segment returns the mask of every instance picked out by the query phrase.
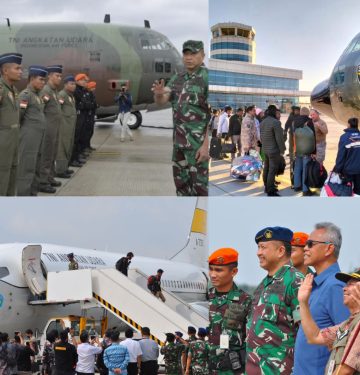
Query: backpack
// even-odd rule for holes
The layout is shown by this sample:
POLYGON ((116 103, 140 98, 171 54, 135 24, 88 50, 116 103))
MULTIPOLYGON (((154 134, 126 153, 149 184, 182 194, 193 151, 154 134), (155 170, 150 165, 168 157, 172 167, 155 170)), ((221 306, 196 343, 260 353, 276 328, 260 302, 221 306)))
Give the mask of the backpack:
POLYGON ((116 262, 115 267, 116 269, 121 272, 122 268, 122 259, 124 258, 121 258, 116 262))
POLYGON ((153 275, 152 275, 148 277, 147 282, 147 286, 150 287, 154 284, 155 280, 155 276, 153 275))
POLYGON ((313 132, 311 128, 306 123, 303 127, 297 128, 295 131, 295 144, 296 148, 295 152, 297 156, 301 157, 305 155, 309 155, 314 152, 315 146, 315 137, 313 132))
POLYGON ((316 160, 310 160, 307 164, 306 168, 306 172, 305 183, 309 188, 322 188, 327 178, 328 174, 324 166, 321 164, 316 160))

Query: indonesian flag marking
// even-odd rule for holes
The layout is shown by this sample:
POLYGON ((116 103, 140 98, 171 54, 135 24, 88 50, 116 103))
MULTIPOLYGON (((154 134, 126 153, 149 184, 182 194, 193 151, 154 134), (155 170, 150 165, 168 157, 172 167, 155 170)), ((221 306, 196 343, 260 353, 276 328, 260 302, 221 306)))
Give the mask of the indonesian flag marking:
POLYGON ((28 105, 28 101, 26 100, 21 100, 20 103, 20 108, 26 109, 28 105))

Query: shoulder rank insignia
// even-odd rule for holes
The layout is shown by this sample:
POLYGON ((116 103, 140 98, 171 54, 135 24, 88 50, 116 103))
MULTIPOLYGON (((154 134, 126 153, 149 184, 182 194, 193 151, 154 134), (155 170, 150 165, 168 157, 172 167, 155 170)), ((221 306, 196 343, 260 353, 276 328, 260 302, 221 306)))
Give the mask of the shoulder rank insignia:
POLYGON ((44 94, 42 98, 45 103, 47 103, 50 99, 50 97, 49 96, 45 94, 45 96, 44 94))
POLYGON ((25 109, 27 108, 28 104, 28 100, 21 99, 23 100, 20 101, 20 108, 25 109))

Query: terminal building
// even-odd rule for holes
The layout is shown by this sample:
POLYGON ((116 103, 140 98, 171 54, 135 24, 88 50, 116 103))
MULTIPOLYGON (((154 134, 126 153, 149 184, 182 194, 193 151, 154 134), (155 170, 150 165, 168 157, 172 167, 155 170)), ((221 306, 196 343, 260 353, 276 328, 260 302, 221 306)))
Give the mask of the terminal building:
POLYGON ((302 78, 302 71, 261 65, 256 64, 256 53, 255 30, 250 26, 233 22, 229 23, 218 23, 211 28, 212 35, 209 65, 209 102, 212 108, 222 108, 227 105, 234 107, 254 105, 265 110, 270 104, 274 104, 283 112, 290 112, 291 106, 299 104, 299 98, 309 96, 308 92, 299 91, 299 82, 302 78))

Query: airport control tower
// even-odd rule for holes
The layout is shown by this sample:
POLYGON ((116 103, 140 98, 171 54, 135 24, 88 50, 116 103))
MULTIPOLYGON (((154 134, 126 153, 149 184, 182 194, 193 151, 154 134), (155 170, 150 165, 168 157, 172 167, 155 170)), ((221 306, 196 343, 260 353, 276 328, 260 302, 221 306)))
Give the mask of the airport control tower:
POLYGON ((239 61, 251 63, 255 63, 256 57, 256 52, 255 31, 253 27, 240 23, 230 22, 228 23, 219 23, 211 27, 212 35, 210 57, 216 59, 232 61, 239 61))

